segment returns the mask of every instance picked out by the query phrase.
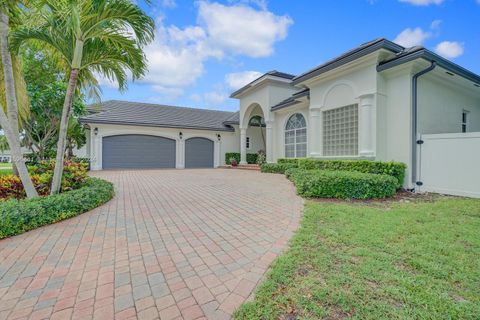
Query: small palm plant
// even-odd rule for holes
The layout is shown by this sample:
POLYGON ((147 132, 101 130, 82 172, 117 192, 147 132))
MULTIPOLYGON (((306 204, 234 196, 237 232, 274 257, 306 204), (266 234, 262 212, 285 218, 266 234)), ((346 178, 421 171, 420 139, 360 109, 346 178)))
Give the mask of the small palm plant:
POLYGON ((38 11, 32 13, 33 22, 28 26, 21 27, 11 34, 11 47, 17 51, 24 42, 31 41, 42 46, 51 53, 61 64, 66 66, 66 71, 69 76, 68 85, 62 112, 57 148, 56 161, 52 183, 51 194, 58 193, 60 189, 63 170, 63 162, 66 146, 68 123, 74 96, 77 90, 90 88, 99 86, 95 76, 100 75, 117 82, 121 91, 127 88, 127 72, 131 73, 133 80, 138 79, 146 73, 146 59, 143 50, 144 46, 151 42, 154 36, 154 22, 139 6, 128 0, 41 0, 42 5, 38 11))

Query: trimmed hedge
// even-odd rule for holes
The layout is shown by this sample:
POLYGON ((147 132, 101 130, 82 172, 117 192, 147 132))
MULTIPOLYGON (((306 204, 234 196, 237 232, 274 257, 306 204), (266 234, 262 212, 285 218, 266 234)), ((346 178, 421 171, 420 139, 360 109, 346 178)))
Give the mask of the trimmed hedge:
POLYGON ((364 199, 381 198, 391 197, 396 193, 397 179, 391 176, 385 175, 364 173, 352 171, 305 170, 298 168, 286 170, 286 176, 295 184, 298 194, 305 197, 318 198, 364 199))
POLYGON ((293 163, 265 163, 261 165, 261 172, 266 173, 279 173, 283 174, 287 170, 293 168, 298 168, 297 164, 293 163))
POLYGON ((277 163, 282 164, 288 163, 298 165, 299 158, 281 158, 277 160, 277 163))
POLYGON ((379 174, 392 176, 397 179, 396 188, 398 189, 402 187, 404 181, 406 166, 404 163, 394 162, 388 162, 364 160, 326 160, 306 158, 307 159, 298 159, 298 167, 305 170, 314 170, 312 169, 335 171, 350 171, 373 174, 379 174))
MULTIPOLYGON (((230 164, 230 160, 231 158, 235 158, 236 159, 238 164, 240 163, 240 159, 241 159, 240 153, 231 152, 225 154, 225 162, 228 166, 230 164)), ((247 153, 246 158, 248 164, 256 164, 258 155, 255 153, 247 153)))
POLYGON ((45 225, 54 223, 80 214, 95 208, 109 201, 114 195, 114 188, 112 183, 96 178, 88 178, 84 186, 78 189, 54 195, 30 199, 18 200, 13 199, 0 203, 0 239, 22 233, 39 227, 45 225))

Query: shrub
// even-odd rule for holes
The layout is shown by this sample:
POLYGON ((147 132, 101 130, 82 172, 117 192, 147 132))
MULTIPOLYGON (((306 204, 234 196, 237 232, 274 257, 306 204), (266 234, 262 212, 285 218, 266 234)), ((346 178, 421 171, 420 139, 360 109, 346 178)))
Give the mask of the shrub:
POLYGON ((265 163, 266 163, 266 156, 265 152, 261 151, 260 150, 257 154, 257 157, 256 164, 261 165, 265 163))
POLYGON ((296 164, 292 163, 265 163, 261 165, 261 172, 266 173, 279 173, 283 174, 287 170, 291 168, 296 168, 297 166, 296 164))
MULTIPOLYGON (((230 152, 225 154, 225 163, 230 163, 229 161, 231 158, 235 158, 237 161, 237 163, 240 163, 241 158, 240 153, 230 152)), ((248 164, 256 164, 258 155, 255 153, 247 153, 246 158, 248 164)))
POLYGON ((306 158, 306 159, 298 159, 298 167, 307 170, 317 169, 321 170, 338 171, 352 171, 364 173, 389 175, 397 179, 396 188, 398 189, 402 187, 405 175, 406 165, 398 162, 388 162, 364 160, 326 160, 306 158))
POLYGON ((353 171, 338 171, 316 170, 291 169, 287 171, 287 175, 294 183, 297 189, 298 194, 306 197, 325 198, 362 199, 383 198, 393 196, 396 192, 397 181, 393 176, 357 172, 353 171))
POLYGON ((277 160, 277 163, 281 164, 286 163, 298 164, 298 162, 299 158, 281 158, 277 160))
MULTIPOLYGON (((28 167, 29 169, 33 183, 40 196, 44 196, 49 195, 55 161, 40 161, 37 165, 28 167)), ((64 173, 62 179, 61 191, 63 192, 80 188, 84 183, 87 178, 87 165, 70 161, 65 161, 64 166, 64 173)), ((18 176, 11 174, 0 176, 0 200, 11 199, 21 199, 25 198, 26 194, 20 179, 18 176)))
POLYGON ((54 223, 80 214, 102 205, 113 197, 114 193, 114 189, 112 183, 100 179, 92 178, 88 178, 85 183, 80 189, 74 190, 59 194, 31 199, 26 199, 18 201, 13 199, 0 203, 0 239, 22 233, 39 227, 45 225, 54 223))
MULTIPOLYGON (((64 165, 61 190, 63 192, 79 188, 84 182, 87 177, 88 164, 83 162, 77 162, 69 160, 65 160, 64 165)), ((53 172, 55 165, 54 159, 49 161, 40 161, 37 165, 30 168, 30 171, 33 175, 38 174, 50 174, 50 183, 53 176, 53 172)))
POLYGON ((233 157, 229 159, 229 164, 234 167, 238 166, 238 163, 236 158, 233 157))

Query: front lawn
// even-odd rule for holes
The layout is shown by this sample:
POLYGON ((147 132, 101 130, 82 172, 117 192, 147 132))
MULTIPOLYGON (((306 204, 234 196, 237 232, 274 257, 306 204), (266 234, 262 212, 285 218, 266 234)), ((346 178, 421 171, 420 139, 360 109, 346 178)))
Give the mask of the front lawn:
POLYGON ((456 198, 440 198, 434 201, 392 202, 371 203, 357 202, 307 202, 301 227, 290 243, 288 251, 275 261, 267 278, 257 291, 255 299, 244 304, 235 314, 236 319, 342 319, 346 318, 367 319, 479 319, 480 311, 480 200, 456 198))
POLYGON ((12 164, 10 163, 6 163, 0 162, 0 168, 6 168, 4 167, 9 168, 13 167, 12 166, 12 164))

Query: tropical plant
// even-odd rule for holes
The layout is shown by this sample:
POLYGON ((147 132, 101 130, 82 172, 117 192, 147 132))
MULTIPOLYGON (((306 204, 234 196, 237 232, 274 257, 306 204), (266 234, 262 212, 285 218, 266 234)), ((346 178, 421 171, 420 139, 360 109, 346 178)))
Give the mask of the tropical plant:
POLYGON ((0 152, 2 152, 2 153, 7 150, 9 150, 9 147, 8 142, 5 136, 6 135, 0 135, 0 152))
POLYGON ((18 23, 17 19, 19 7, 19 1, 9 0, 0 2, 0 56, 2 64, 3 81, 3 86, 0 91, 4 92, 5 103, 2 98, 0 101, 0 126, 2 127, 10 148, 12 162, 20 178, 28 198, 39 196, 35 188, 24 161, 21 149, 18 118, 19 114, 19 100, 21 105, 25 106, 27 104, 20 98, 25 96, 20 89, 22 86, 21 78, 18 71, 18 64, 12 56, 9 46, 10 23, 18 23), (4 104, 6 105, 6 111, 5 113, 4 104))
POLYGON ((67 66, 66 72, 69 76, 68 85, 63 107, 57 146, 56 163, 52 185, 52 194, 59 192, 62 175, 69 116, 77 88, 84 89, 95 87, 98 83, 95 76, 100 75, 117 82, 121 90, 127 87, 127 69, 131 74, 134 81, 146 73, 146 59, 142 48, 154 38, 154 22, 140 7, 128 0, 42 0, 43 6, 39 9, 41 14, 34 14, 38 20, 31 26, 23 26, 15 31, 11 37, 11 47, 18 52, 21 44, 32 41, 41 44, 67 66))
MULTIPOLYGON (((58 131, 63 107, 63 103, 67 87, 65 82, 66 74, 51 57, 42 50, 38 48, 25 46, 20 52, 22 60, 23 72, 31 107, 30 113, 21 123, 24 134, 23 143, 32 151, 32 160, 37 161, 55 157, 55 146, 58 140, 58 131)), ((78 122, 77 117, 85 114, 86 108, 83 94, 76 94, 74 100, 67 135, 67 151, 71 153, 71 150, 75 147, 79 148, 85 144, 86 140, 83 128, 78 122)))

